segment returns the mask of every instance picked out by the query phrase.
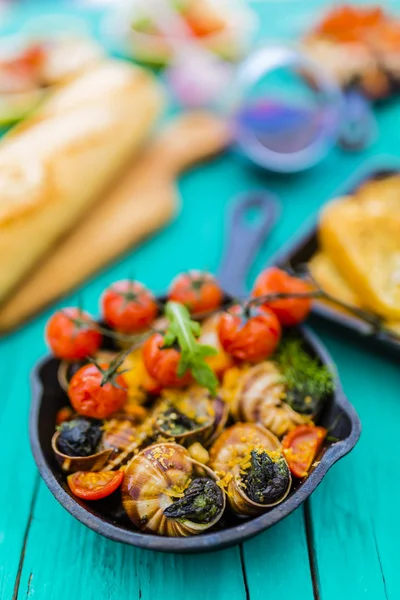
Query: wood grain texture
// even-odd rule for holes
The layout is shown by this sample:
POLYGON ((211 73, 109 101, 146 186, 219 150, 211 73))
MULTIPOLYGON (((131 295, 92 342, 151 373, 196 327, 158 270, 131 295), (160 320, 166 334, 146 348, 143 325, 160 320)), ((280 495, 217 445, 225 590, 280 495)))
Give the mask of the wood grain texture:
POLYGON ((224 600, 246 600, 245 588, 240 565, 239 547, 211 554, 195 555, 163 555, 137 549, 117 543, 112 543, 79 524, 56 503, 45 485, 41 483, 27 542, 24 564, 17 598, 72 598, 88 600, 121 600, 125 598, 140 598, 144 600, 167 598, 185 598, 189 592, 191 600, 201 600, 212 597, 224 600), (54 577, 54 571, 59 575, 54 577))
POLYGON ((34 364, 42 353, 44 344, 40 341, 24 349, 22 362, 26 365, 21 370, 15 366, 18 362, 18 357, 25 334, 16 336, 0 343, 0 380, 3 386, 0 405, 0 428, 2 432, 2 463, 9 473, 1 483, 0 504, 0 598, 6 600, 12 599, 14 586, 22 560, 21 554, 24 547, 25 539, 30 523, 30 517, 35 497, 35 487, 38 481, 38 476, 30 452, 27 429, 22 423, 27 423, 29 407, 29 384, 27 367, 34 364), (10 370, 14 371, 15 377, 10 377, 10 370))
POLYGON ((398 465, 398 424, 400 420, 400 407, 399 398, 400 372, 398 360, 387 354, 378 355, 374 348, 362 343, 346 344, 346 338, 335 335, 329 327, 329 348, 340 365, 343 383, 349 397, 356 407, 363 424, 363 431, 359 444, 351 454, 336 465, 326 478, 325 484, 318 489, 311 500, 311 513, 314 538, 313 542, 318 565, 322 567, 331 561, 333 569, 319 568, 319 584, 322 600, 333 600, 340 596, 341 600, 364 598, 376 600, 395 600, 399 593, 399 575, 395 557, 398 556, 397 541, 400 535, 400 521, 397 514, 400 485, 398 478, 394 475, 398 465), (337 573, 343 573, 342 579, 338 582, 337 573), (351 369, 344 365, 355 365, 351 369))
POLYGON ((290 599, 295 598, 313 598, 312 580, 309 561, 304 523, 303 509, 299 508, 283 521, 264 533, 243 544, 243 553, 247 584, 251 600, 265 600, 273 597, 290 599))
MULTIPOLYGON (((2 392, 0 404, 3 450, 3 485, 0 499, 0 600, 12 600, 18 567, 22 566, 18 598, 34 600, 115 600, 146 598, 150 600, 225 598, 247 598, 238 549, 196 557, 175 557, 123 548, 88 531, 60 508, 42 483, 35 503, 33 497, 36 473, 28 446, 26 425, 29 403, 28 372, 36 358, 44 353, 42 333, 49 310, 27 327, 0 342, 0 373, 2 392), (26 531, 28 536, 25 555, 20 558, 26 531), (83 579, 80 589, 74 578, 83 579), (33 517, 28 528, 31 505, 33 517)), ((320 600, 397 600, 400 596, 398 565, 398 487, 397 468, 400 376, 398 363, 333 329, 315 322, 315 326, 336 359, 346 392, 355 404, 363 422, 363 434, 355 451, 335 466, 312 498, 311 513, 320 600)), ((155 237, 86 284, 81 292, 85 308, 96 314, 99 293, 112 281, 129 276, 132 272, 157 292, 162 292, 176 272, 188 268, 207 268, 215 271, 223 248, 225 215, 231 198, 239 192, 254 188, 269 188, 282 199, 282 217, 260 254, 249 276, 249 284, 272 254, 291 237, 298 234, 305 221, 366 159, 388 153, 398 155, 399 106, 394 102, 381 108, 378 117, 380 136, 365 153, 347 155, 336 149, 319 167, 297 176, 279 177, 251 169, 227 155, 185 175, 178 184, 184 203, 178 219, 155 237)), ((244 545, 243 556, 250 600, 313 600, 301 513, 296 513, 281 524, 244 545)), ((262 18, 261 35, 293 39, 315 16, 316 5, 321 8, 321 0, 307 2, 289 1, 254 4, 262 18)), ((26 19, 37 11, 37 2, 24 5, 26 19)), ((77 303, 77 296, 67 298, 57 306, 77 303)), ((94 32, 99 29, 99 18, 92 14, 94 32)))

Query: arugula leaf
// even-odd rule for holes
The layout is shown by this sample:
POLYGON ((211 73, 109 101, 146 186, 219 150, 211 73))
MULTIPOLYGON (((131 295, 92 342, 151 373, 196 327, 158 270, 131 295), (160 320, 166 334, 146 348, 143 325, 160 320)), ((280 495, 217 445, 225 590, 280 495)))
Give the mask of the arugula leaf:
POLYGON ((183 376, 186 371, 190 370, 194 378, 199 384, 207 388, 215 396, 218 383, 217 377, 208 364, 203 360, 208 356, 212 356, 217 354, 217 350, 210 346, 200 344, 197 340, 201 332, 201 327, 199 323, 191 319, 188 309, 184 305, 170 300, 165 307, 165 315, 169 322, 167 330, 164 336, 164 346, 169 347, 178 343, 181 353, 181 358, 178 367, 178 377, 183 376))

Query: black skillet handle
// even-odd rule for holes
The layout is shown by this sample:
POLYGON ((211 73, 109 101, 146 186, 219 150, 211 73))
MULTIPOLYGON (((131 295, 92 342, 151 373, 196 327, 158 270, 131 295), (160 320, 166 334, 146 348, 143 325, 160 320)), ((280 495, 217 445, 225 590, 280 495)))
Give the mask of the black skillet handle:
POLYGON ((222 288, 229 294, 235 297, 245 296, 246 292, 245 283, 246 277, 256 255, 265 239, 275 223, 279 214, 279 201, 272 193, 264 191, 252 191, 240 195, 235 202, 229 215, 228 232, 228 238, 221 264, 217 276, 222 288), (256 222, 252 223, 247 219, 248 213, 257 210, 257 217, 256 222))

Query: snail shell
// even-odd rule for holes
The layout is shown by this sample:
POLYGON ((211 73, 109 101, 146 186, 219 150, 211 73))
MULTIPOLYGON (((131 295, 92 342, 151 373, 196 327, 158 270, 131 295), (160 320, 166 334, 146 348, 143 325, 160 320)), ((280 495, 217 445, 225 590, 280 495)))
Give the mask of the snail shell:
POLYGON ((281 444, 275 435, 260 425, 251 423, 236 423, 222 433, 210 450, 210 466, 221 478, 221 482, 226 489, 229 505, 234 512, 241 516, 255 516, 264 512, 269 508, 283 501, 290 491, 291 481, 290 472, 285 459, 281 451, 281 444), (248 461, 252 449, 266 451, 273 459, 275 463, 281 465, 284 472, 285 483, 279 498, 275 497, 270 502, 262 503, 255 502, 247 494, 243 477, 245 473, 243 469, 243 463, 248 461))
POLYGON ((162 435, 174 438, 177 443, 188 446, 198 441, 208 447, 218 436, 225 426, 229 412, 229 406, 219 397, 211 398, 207 390, 197 386, 192 386, 186 390, 165 391, 163 397, 155 409, 154 414, 155 430, 162 435), (176 432, 173 427, 174 423, 179 423, 179 414, 183 419, 187 418, 189 424, 195 424, 195 427, 182 432, 176 432))
POLYGON ((138 452, 140 448, 144 443, 148 436, 148 430, 144 425, 135 427, 129 419, 117 419, 115 418, 104 422, 104 430, 100 445, 100 449, 97 453, 86 456, 70 456, 61 452, 58 447, 57 442, 60 432, 56 431, 52 439, 52 449, 56 459, 60 465, 63 471, 70 473, 78 471, 87 471, 114 470, 130 460, 134 454, 138 452))
POLYGON ((221 490, 221 507, 215 517, 209 523, 199 523, 181 518, 177 519, 168 518, 164 513, 165 509, 173 504, 173 498, 180 497, 192 479, 198 475, 217 481, 217 476, 211 469, 193 460, 184 447, 174 443, 162 443, 153 445, 143 450, 131 461, 126 470, 122 486, 122 499, 123 505, 129 517, 140 530, 166 536, 178 537, 198 534, 215 525, 222 515, 225 507, 225 495, 221 490))
POLYGON ((246 370, 239 377, 238 384, 231 400, 231 410, 233 417, 236 421, 245 421, 259 423, 279 437, 283 436, 294 426, 310 422, 310 418, 294 411, 284 400, 285 394, 285 386, 282 380, 282 375, 275 363, 266 360, 246 370))
POLYGON ((87 456, 70 456, 63 453, 58 449, 57 442, 60 432, 56 431, 52 437, 51 444, 54 455, 61 468, 64 472, 71 473, 79 471, 99 471, 104 467, 113 453, 113 448, 108 448, 104 449, 94 454, 87 456))

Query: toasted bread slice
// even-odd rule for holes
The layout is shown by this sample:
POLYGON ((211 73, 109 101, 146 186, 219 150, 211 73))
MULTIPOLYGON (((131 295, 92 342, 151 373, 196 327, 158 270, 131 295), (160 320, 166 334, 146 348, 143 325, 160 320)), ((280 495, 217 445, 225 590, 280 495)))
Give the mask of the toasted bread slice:
POLYGON ((346 280, 337 269, 335 265, 326 252, 319 252, 312 257, 308 265, 312 276, 317 284, 327 293, 333 297, 352 306, 361 307, 361 302, 358 296, 350 286, 346 280))
MULTIPOLYGON (((110 60, 99 64, 92 71, 86 72, 55 93, 39 112, 18 126, 0 144, 0 302, 4 299, 41 258, 84 214, 125 165, 145 137, 159 112, 162 104, 162 94, 153 77, 143 70, 122 61, 110 60)), ((108 229, 104 222, 104 235, 108 229)))
POLYGON ((389 321, 385 324, 387 328, 388 329, 393 332, 398 336, 400 335, 400 321, 389 321))
POLYGON ((400 213, 400 175, 395 175, 382 179, 370 181, 361 186, 354 196, 354 200, 365 208, 370 214, 386 212, 391 215, 395 215, 400 213))
MULTIPOLYGON (((341 275, 328 255, 323 252, 318 252, 313 256, 308 264, 311 275, 319 286, 331 296, 351 306, 358 308, 363 308, 362 302, 346 280, 341 275)), ((397 335, 400 335, 400 321, 387 321, 384 326, 397 335)), ((334 306, 335 310, 351 314, 350 312, 338 305, 325 300, 321 302, 334 306)))
POLYGON ((330 202, 322 211, 320 222, 320 245, 330 258, 343 278, 348 281, 365 306, 385 318, 391 320, 400 320, 400 211, 392 211, 388 202, 360 201, 347 197, 330 202))

